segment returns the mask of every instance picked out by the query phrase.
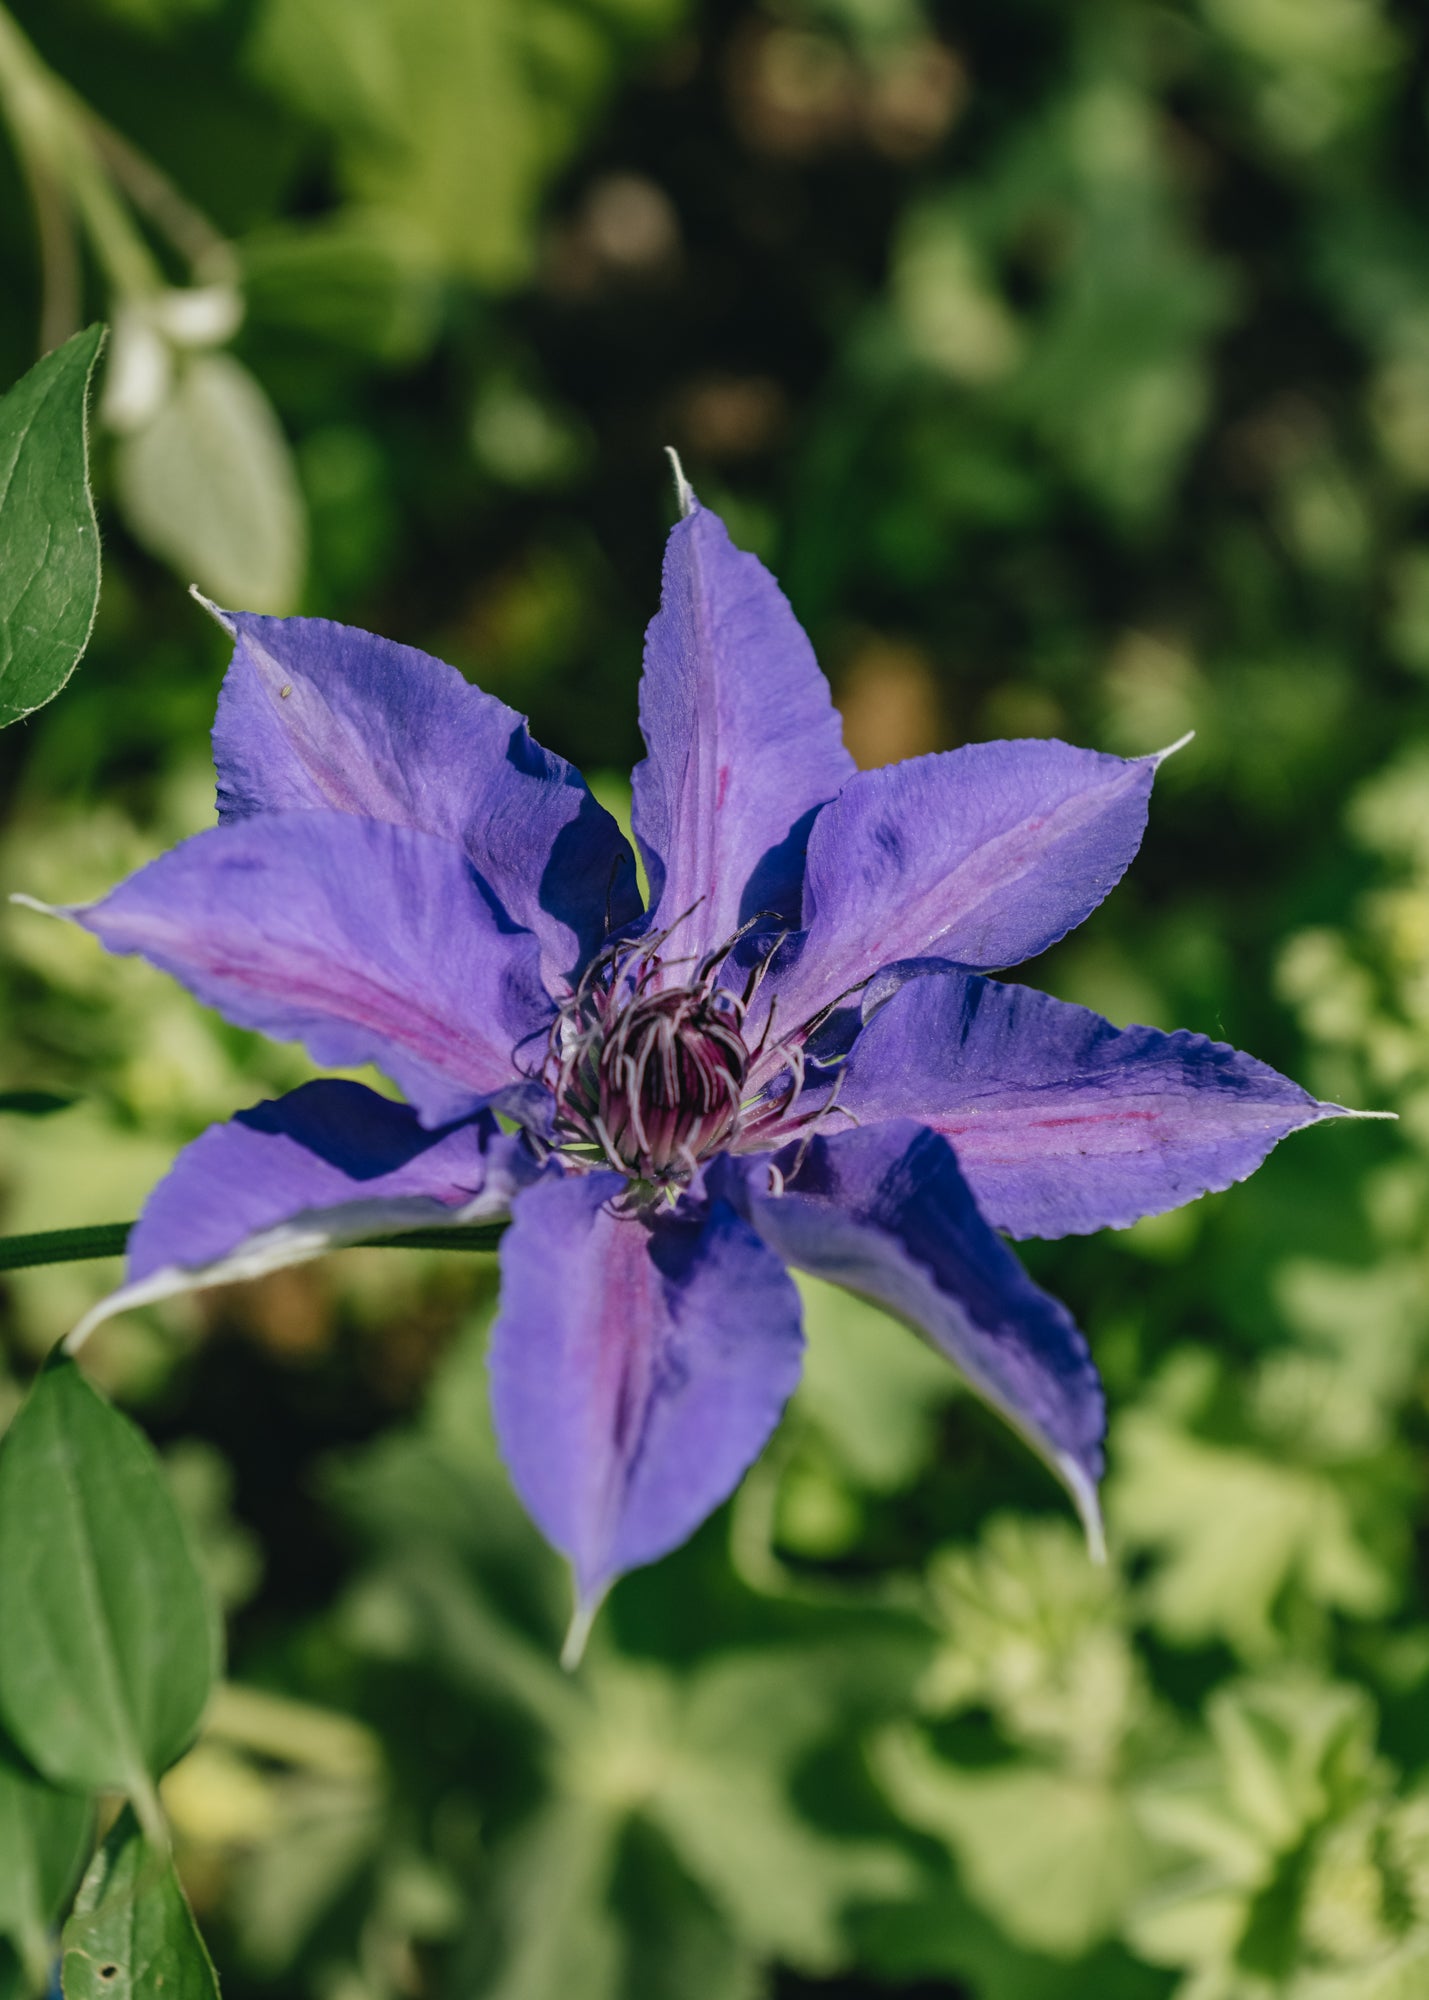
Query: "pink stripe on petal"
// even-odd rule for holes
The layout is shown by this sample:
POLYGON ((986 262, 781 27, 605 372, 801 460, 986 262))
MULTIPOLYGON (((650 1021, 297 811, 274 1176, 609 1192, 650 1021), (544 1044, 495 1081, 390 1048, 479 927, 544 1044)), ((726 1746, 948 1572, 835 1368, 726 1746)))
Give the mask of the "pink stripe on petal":
POLYGON ((552 1010, 538 974, 538 944, 530 933, 504 928, 461 850, 414 830, 327 812, 271 813, 199 834, 139 872, 98 903, 69 913, 113 952, 141 954, 239 1025, 303 1043, 318 1062, 341 1068, 374 1061, 400 1085, 428 1125, 463 1116, 489 1094, 519 1079, 518 1048, 539 1046, 552 1010))
POLYGON ((611 1212, 626 1184, 613 1173, 545 1179, 522 1196, 502 1245, 503 1303, 491 1346, 492 1399, 498 1439, 519 1494, 545 1536, 573 1562, 580 1602, 590 1608, 616 1576, 674 1549, 729 1495, 766 1441, 798 1379, 802 1346, 798 1295, 779 1261, 726 1205, 641 1219, 611 1212))
POLYGON ((979 1204, 994 1226, 1014 1236, 1060 1236, 1125 1225, 1245 1179, 1287 1133, 1341 1113, 1250 1056, 1196 1034, 1135 1027, 1119 1031, 1098 1015, 1027 988, 942 970, 911 979, 873 1014, 853 1048, 842 1080, 840 1103, 863 1122, 911 1116, 948 1138, 979 1204))

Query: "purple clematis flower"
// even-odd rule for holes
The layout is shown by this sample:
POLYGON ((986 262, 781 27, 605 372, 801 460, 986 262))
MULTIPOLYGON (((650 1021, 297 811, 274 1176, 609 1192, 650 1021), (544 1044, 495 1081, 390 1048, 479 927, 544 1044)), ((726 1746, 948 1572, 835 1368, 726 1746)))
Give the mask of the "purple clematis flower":
POLYGON ((661 608, 648 633, 639 713, 648 753, 634 774, 633 822, 652 892, 643 910, 630 845, 570 766, 533 744, 522 718, 431 657, 325 621, 219 614, 236 644, 214 727, 220 821, 71 917, 116 953, 140 953, 233 1021, 304 1045, 321 1064, 378 1064, 407 1096, 403 1105, 346 1080, 318 1081, 212 1128, 181 1154, 132 1231, 126 1283, 79 1330, 124 1306, 265 1271, 365 1236, 511 1215, 490 1364, 496 1430, 515 1485, 538 1526, 575 1569, 578 1639, 613 1579, 672 1550, 733 1490, 774 1429, 801 1370, 800 1304, 788 1265, 844 1285, 904 1320, 941 1351, 1062 1477, 1096 1544, 1104 1401, 1086 1342, 1064 1308, 1030 1281, 1004 1239, 1120 1227, 1246 1177, 1286 1133, 1337 1112, 1254 1059, 1195 1034, 1116 1028, 1088 1011, 985 976, 1040 953, 1090 914, 1122 876, 1141 840, 1158 757, 1124 759, 1051 741, 991 743, 856 772, 812 651, 773 579, 680 484, 684 514, 668 540, 661 608))

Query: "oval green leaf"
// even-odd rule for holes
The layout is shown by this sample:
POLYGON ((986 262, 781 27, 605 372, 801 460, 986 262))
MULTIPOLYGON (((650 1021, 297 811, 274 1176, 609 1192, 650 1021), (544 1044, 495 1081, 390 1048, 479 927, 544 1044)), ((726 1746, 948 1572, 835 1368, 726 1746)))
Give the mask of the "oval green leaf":
POLYGON ((9 1939, 32 1987, 44 1987, 52 1954, 51 1931, 69 1898, 90 1845, 93 1810, 88 1798, 54 1788, 25 1768, 0 1738, 0 1939, 9 1939))
POLYGON ((82 1885, 62 1940, 62 1983, 65 2000, 215 2000, 219 1991, 215 1972, 169 1856, 147 1843, 131 1810, 125 1811, 96 1855, 82 1885))
POLYGON ((123 1790, 147 1816, 155 1816, 153 1783, 192 1741, 218 1667, 218 1631, 215 1613, 156 1453, 137 1428, 96 1393, 72 1361, 60 1359, 46 1366, 0 1445, 0 1721, 36 1768, 57 1784, 83 1790, 123 1790))
POLYGON ((306 559, 306 513, 292 457, 275 411, 256 379, 229 354, 205 352, 186 362, 167 401, 146 426, 122 440, 115 462, 116 496, 130 530, 150 551, 222 603, 260 612, 282 613, 292 610, 301 589, 306 559))
POLYGON ((96 613, 100 584, 99 537, 88 476, 86 393, 106 329, 95 324, 43 358, 0 401, 0 725, 17 721, 57 695, 85 652, 96 613))

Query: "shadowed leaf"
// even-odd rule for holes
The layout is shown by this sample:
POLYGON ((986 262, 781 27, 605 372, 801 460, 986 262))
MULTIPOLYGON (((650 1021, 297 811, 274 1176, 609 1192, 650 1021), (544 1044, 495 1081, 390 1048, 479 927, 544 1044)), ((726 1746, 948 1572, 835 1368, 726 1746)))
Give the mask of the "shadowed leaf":
POLYGON ((65 2000, 148 2000, 159 1994, 166 2000, 218 2000, 217 1978, 170 1859, 154 1850, 143 1837, 132 1811, 125 1811, 91 1864, 63 1934, 62 1980, 65 2000))
POLYGON ((44 1370, 0 1446, 0 1717, 28 1758, 51 1780, 80 1788, 124 1791, 146 1811, 153 1805, 153 1782, 179 1755, 193 1736, 216 1673, 218 1643, 213 1611, 159 1461, 140 1431, 96 1394, 72 1362, 59 1360, 44 1370))

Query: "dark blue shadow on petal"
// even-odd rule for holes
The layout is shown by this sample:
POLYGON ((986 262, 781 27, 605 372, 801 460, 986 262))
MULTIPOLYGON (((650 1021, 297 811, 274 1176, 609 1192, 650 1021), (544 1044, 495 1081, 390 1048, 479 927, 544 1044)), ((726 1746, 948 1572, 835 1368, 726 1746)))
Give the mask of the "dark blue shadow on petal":
MULTIPOLYGON (((642 909, 633 850, 613 818, 590 793, 579 771, 568 765, 565 785, 583 794, 577 814, 558 832, 541 876, 538 898, 541 909, 571 930, 579 941, 580 954, 577 963, 566 970, 575 978, 608 935, 639 919, 642 909)), ((507 751, 508 762, 521 773, 549 779, 550 763, 536 747, 524 726, 512 732, 507 751)))
POLYGON ((497 1129, 487 1112, 434 1129, 423 1128, 408 1105, 381 1097, 363 1085, 340 1079, 320 1079, 303 1085, 281 1099, 265 1102, 236 1114, 233 1122, 261 1133, 290 1139, 356 1181, 375 1180, 402 1168, 462 1124, 484 1122, 497 1129))
POLYGON ((783 840, 766 851, 749 876, 740 902, 739 919, 741 925, 766 912, 773 921, 754 935, 785 928, 797 930, 801 924, 802 894, 808 844, 813 825, 823 805, 812 807, 795 822, 783 840))

